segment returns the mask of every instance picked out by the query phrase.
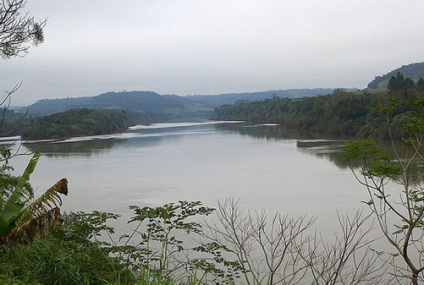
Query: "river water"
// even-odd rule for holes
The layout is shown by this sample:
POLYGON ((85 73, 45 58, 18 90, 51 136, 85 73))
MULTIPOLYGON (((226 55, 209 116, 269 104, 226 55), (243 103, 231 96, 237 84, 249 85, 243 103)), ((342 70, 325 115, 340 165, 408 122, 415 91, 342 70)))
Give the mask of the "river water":
MULTIPOLYGON (((294 217, 302 215, 317 217, 317 227, 324 231, 332 231, 338 227, 337 213, 352 215, 364 205, 360 202, 366 199, 366 191, 358 183, 351 172, 334 151, 325 147, 305 148, 297 146, 298 137, 289 136, 280 126, 266 125, 249 126, 242 123, 208 122, 198 123, 155 124, 150 126, 136 126, 123 133, 104 136, 76 138, 53 144, 45 142, 26 143, 19 149, 21 153, 41 149, 42 155, 34 173, 31 177, 31 182, 37 193, 41 193, 63 177, 69 180, 69 196, 63 198, 63 210, 68 211, 107 211, 120 214, 127 220, 131 213, 127 206, 160 206, 166 203, 183 200, 192 201, 201 201, 204 206, 216 207, 218 202, 231 197, 240 199, 239 204, 242 209, 253 211, 265 210, 270 216, 276 213, 287 214, 294 217)), ((16 173, 22 172, 30 156, 21 156, 12 160, 16 173)))

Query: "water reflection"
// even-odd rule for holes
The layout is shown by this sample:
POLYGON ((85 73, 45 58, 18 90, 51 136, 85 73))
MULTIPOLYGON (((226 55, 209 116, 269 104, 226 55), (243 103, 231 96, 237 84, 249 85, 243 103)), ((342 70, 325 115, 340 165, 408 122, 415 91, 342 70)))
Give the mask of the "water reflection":
MULTIPOLYGON (((283 127, 278 125, 269 125, 265 124, 261 125, 235 124, 220 124, 215 126, 217 131, 227 131, 237 133, 243 136, 248 136, 261 139, 272 140, 294 139, 298 140, 297 148, 298 152, 310 154, 319 158, 327 159, 341 169, 347 169, 351 167, 356 168, 361 167, 359 162, 351 164, 340 153, 343 148, 346 141, 332 138, 318 138, 313 135, 303 133, 299 133, 291 130, 290 131, 283 127)), ((377 145, 385 149, 394 157, 397 155, 400 159, 405 160, 409 158, 411 154, 411 150, 406 147, 402 142, 398 141, 393 142, 381 140, 377 142, 377 145)), ((414 166, 410 168, 409 173, 412 177, 418 177, 422 171, 423 167, 418 161, 414 166)))
POLYGON ((256 124, 254 125, 242 122, 236 124, 232 123, 224 123, 215 125, 217 131, 227 131, 237 133, 243 136, 248 136, 261 139, 273 140, 296 139, 319 139, 315 135, 293 131, 294 130, 289 130, 282 126, 277 124, 256 124))
POLYGON ((212 123, 206 123, 202 124, 198 123, 178 123, 176 124, 157 124, 149 126, 135 126, 130 128, 127 132, 117 134, 100 136, 80 137, 70 139, 62 141, 37 141, 23 142, 24 146, 32 152, 38 151, 49 157, 62 157, 72 155, 90 156, 94 154, 105 153, 110 152, 112 148, 143 148, 156 146, 164 142, 164 140, 176 140, 180 139, 184 136, 202 134, 215 131, 212 123))
POLYGON ((251 125, 242 123, 240 124, 220 124, 215 126, 217 131, 227 131, 237 133, 243 136, 248 136, 260 139, 273 140, 280 140, 295 139, 304 142, 305 139, 312 143, 298 144, 297 150, 302 153, 306 153, 329 160, 341 169, 349 168, 349 165, 345 159, 339 153, 344 144, 344 141, 331 139, 331 140, 320 139, 313 135, 309 134, 296 132, 291 130, 287 130, 286 128, 279 125, 271 125, 267 124, 255 125, 251 125))
POLYGON ((315 156, 319 158, 323 158, 327 159, 341 169, 345 169, 350 168, 350 165, 340 152, 341 148, 337 149, 333 149, 329 147, 327 148, 316 149, 312 148, 298 148, 298 152, 299 151, 303 153, 307 153, 315 156))
MULTIPOLYGON (((236 133, 242 136, 249 136, 257 139, 274 140, 303 139, 310 139, 314 137, 304 134, 296 133, 278 125, 265 124, 257 125, 253 125, 240 122, 209 122, 205 123, 156 124, 148 126, 134 126, 124 133, 103 136, 83 137, 69 139, 64 141, 48 142, 44 141, 32 142, 24 142, 24 146, 33 152, 38 151, 49 157, 63 157, 71 155, 91 156, 93 154, 106 153, 110 152, 112 148, 145 148, 158 146, 166 140, 178 140, 187 135, 199 135, 216 132, 236 133)), ((341 168, 349 167, 338 154, 333 149, 322 147, 318 148, 314 147, 299 148, 299 151, 309 153, 321 157, 327 158, 341 168)))
POLYGON ((75 141, 70 141, 48 142, 38 142, 24 143, 24 146, 32 152, 38 151, 42 153, 46 156, 50 157, 74 155, 80 155, 89 156, 95 153, 105 153, 109 151, 114 147, 122 143, 124 141, 117 139, 110 138, 108 139, 98 139, 75 141))
POLYGON ((95 153, 107 153, 113 148, 134 148, 153 147, 163 143, 164 140, 177 140, 182 138, 183 136, 204 134, 218 131, 236 133, 242 136, 248 136, 260 139, 275 140, 280 140, 300 137, 288 132, 285 128, 278 125, 251 125, 241 122, 208 122, 206 123, 190 123, 156 124, 148 126, 134 126, 124 133, 104 136, 82 137, 74 138, 62 141, 49 142, 45 141, 40 141, 24 142, 25 147, 33 152, 38 151, 49 157, 57 156, 80 155, 89 156, 95 153))
POLYGON ((270 125, 266 124, 260 125, 250 125, 245 123, 231 124, 227 124, 219 124, 215 125, 216 131, 223 131, 235 133, 239 134, 243 136, 248 136, 261 139, 263 138, 269 140, 273 139, 276 140, 288 139, 292 138, 285 128, 279 125, 270 125))
MULTIPOLYGON (((65 157, 71 155, 90 156, 94 154, 105 153, 109 152, 114 148, 145 148, 158 146, 166 141, 173 140, 179 140, 184 137, 190 135, 201 135, 218 132, 227 133, 232 133, 264 140, 298 140, 297 149, 298 152, 310 154, 318 158, 327 159, 341 169, 348 169, 350 165, 340 153, 344 145, 344 141, 331 139, 320 139, 308 134, 297 133, 293 131, 289 131, 280 125, 266 124, 253 125, 242 122, 207 122, 205 123, 188 123, 156 124, 148 126, 135 126, 123 133, 111 135, 75 138, 63 141, 53 142, 30 142, 24 143, 24 146, 33 152, 38 151, 49 157, 65 157)), ((406 147, 399 142, 394 144, 402 157, 408 157, 408 151, 406 147)), ((390 151, 393 147, 392 143, 388 141, 379 141, 378 144, 390 151)), ((422 167, 419 165, 411 171, 416 174, 421 171, 422 167)))
MULTIPOLYGON (((281 212, 297 215, 307 214, 321 217, 325 223, 319 227, 328 227, 328 221, 334 214, 327 205, 331 204, 336 209, 355 212, 360 205, 351 201, 363 201, 362 192, 355 189, 359 187, 349 171, 340 169, 327 161, 328 157, 324 150, 299 149, 295 146, 297 137, 289 133, 282 127, 274 125, 250 125, 239 123, 208 122, 204 124, 187 124, 142 126, 132 128, 124 133, 108 136, 78 138, 45 146, 46 142, 25 145, 34 151, 41 148, 44 153, 37 166, 37 170, 31 178, 37 189, 46 189, 59 178, 64 177, 68 178, 72 190, 66 202, 66 209, 86 211, 97 210, 128 214, 128 205, 157 206, 174 201, 185 200, 198 200, 209 206, 215 206, 217 201, 230 197, 243 198, 243 207, 252 210, 267 209, 270 213, 281 212), (309 154, 316 155, 319 159, 309 154)), ((26 166, 27 160, 23 160, 22 164, 16 165, 18 172, 26 166)))
MULTIPOLYGON (((400 161, 404 162, 409 161, 411 162, 406 170, 410 183, 419 183, 422 179, 423 168, 422 159, 419 157, 415 159, 411 159, 411 155, 415 152, 410 148, 408 147, 400 141, 376 141, 376 145, 386 150, 393 159, 393 163, 397 163, 400 161)), ((344 148, 344 143, 336 144, 337 145, 332 144, 330 139, 328 144, 323 145, 322 147, 312 145, 309 147, 298 147, 299 151, 300 151, 312 154, 318 157, 323 157, 329 160, 341 169, 351 168, 358 169, 362 166, 362 161, 360 160, 347 161, 340 151, 344 148)))

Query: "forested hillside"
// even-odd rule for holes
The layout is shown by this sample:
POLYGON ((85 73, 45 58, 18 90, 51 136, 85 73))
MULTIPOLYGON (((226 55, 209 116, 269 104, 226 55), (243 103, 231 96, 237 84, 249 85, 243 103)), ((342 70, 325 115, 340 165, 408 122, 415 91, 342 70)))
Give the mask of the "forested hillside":
MULTIPOLYGON (((331 136, 352 137, 384 137, 385 132, 381 125, 381 119, 372 110, 381 103, 383 95, 373 92, 339 89, 293 89, 262 92, 196 96, 159 95, 153 92, 132 91, 128 92, 110 92, 92 97, 56 99, 51 101, 47 99, 39 101, 29 108, 30 117, 16 124, 16 128, 7 135, 17 135, 21 134, 26 138, 36 139, 49 138, 58 138, 74 136, 107 133, 121 130, 132 124, 148 124, 167 121, 183 121, 204 120, 210 118, 216 120, 241 120, 257 123, 278 123, 296 131, 324 134, 331 136), (85 114, 89 114, 88 109, 100 111, 89 113, 105 116, 115 116, 123 110, 130 111, 124 112, 126 117, 124 125, 114 125, 108 129, 101 119, 97 118, 97 125, 87 123, 91 118, 76 114, 82 111, 67 112, 54 116, 49 116, 37 119, 37 115, 50 114, 72 109, 85 110, 85 114), (80 122, 72 121, 65 126, 59 123, 74 115, 79 118, 80 122), (212 106, 222 105, 213 111, 212 106), (223 104, 228 101, 234 104, 223 104), (27 125, 23 134, 22 128, 27 125)), ((388 83, 383 90, 392 94, 414 92, 418 94, 424 90, 424 79, 417 76, 424 73, 424 63, 404 66, 374 80, 370 85, 380 85, 383 81, 388 83), (415 78, 404 76, 401 72, 393 73, 399 70, 405 70, 415 78)), ((9 112, 3 123, 12 126, 17 120, 18 113, 9 112)), ((120 124, 120 118, 114 118, 120 124)))
POLYGON ((232 104, 238 100, 251 101, 260 101, 275 96, 295 98, 330 94, 335 89, 328 89, 319 88, 315 89, 302 89, 280 90, 245 93, 237 93, 214 95, 191 95, 187 96, 169 95, 160 95, 154 92, 138 91, 109 92, 95 96, 86 97, 55 99, 46 99, 40 100, 28 107, 29 114, 35 116, 46 115, 71 109, 79 108, 100 109, 120 109, 157 112, 176 118, 199 117, 206 118, 212 114, 213 108, 225 104, 232 104))
POLYGON ((420 77, 424 77, 424 62, 419 62, 421 63, 414 63, 406 65, 404 65, 389 72, 388 73, 381 76, 376 76, 375 79, 368 84, 368 88, 371 89, 386 89, 388 85, 391 78, 391 77, 395 76, 399 73, 400 73, 404 76, 410 78, 414 81, 417 82, 420 77))
POLYGON ((98 96, 75 98, 53 99, 47 99, 41 100, 30 106, 29 107, 29 114, 34 115, 44 115, 71 109, 85 108, 92 109, 119 109, 145 111, 160 112, 171 109, 179 109, 183 110, 185 107, 185 103, 170 97, 162 96, 153 92, 133 91, 131 92, 110 92, 98 95, 98 96))
MULTIPOLYGON (((357 93, 351 93, 340 89, 335 91, 330 95, 296 99, 276 97, 259 102, 241 103, 230 105, 226 105, 216 108, 211 119, 218 120, 237 120, 255 123, 278 123, 289 129, 301 132, 341 138, 366 138, 370 137, 379 138, 387 138, 387 130, 383 114, 378 109, 392 100, 403 102, 391 113, 393 126, 402 125, 408 117, 408 112, 411 108, 408 100, 412 98, 424 97, 423 89, 413 88, 379 94, 357 93)), ((398 128, 395 135, 400 138, 403 130, 398 128)))
MULTIPOLYGON (((335 89, 327 88, 317 88, 313 89, 299 89, 277 90, 264 91, 260 92, 240 93, 232 93, 216 95, 195 95, 187 96, 187 98, 192 99, 212 107, 217 107, 221 105, 228 104, 232 104, 238 101, 261 101, 266 99, 270 99, 276 96, 281 97, 294 98, 309 97, 322 95, 326 95, 332 93, 335 89)), ((348 91, 353 91, 358 89, 351 89, 348 91)))
POLYGON ((57 113, 47 116, 30 119, 28 124, 22 133, 22 139, 27 140, 54 139, 60 139, 79 136, 106 134, 125 131, 131 124, 131 122, 126 111, 118 110, 101 110, 79 109, 73 109, 62 113, 57 113))
POLYGON ((20 135, 22 131, 25 126, 27 120, 26 115, 26 113, 22 112, 18 112, 6 109, 4 109, 2 114, 2 118, 0 121, 0 127, 1 131, 0 133, 0 137, 15 136, 16 136, 20 135))

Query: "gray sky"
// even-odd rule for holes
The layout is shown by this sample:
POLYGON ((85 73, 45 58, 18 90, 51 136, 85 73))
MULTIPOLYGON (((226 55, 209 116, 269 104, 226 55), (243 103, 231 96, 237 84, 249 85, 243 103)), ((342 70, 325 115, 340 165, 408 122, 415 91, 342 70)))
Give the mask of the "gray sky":
POLYGON ((349 87, 364 88, 375 76, 384 74, 403 65, 423 61, 424 37, 421 32, 424 27, 424 1, 420 0, 302 0, 131 0, 28 0, 27 9, 37 19, 48 19, 45 31, 45 42, 37 47, 32 47, 26 57, 0 61, 0 81, 1 91, 10 89, 23 80, 23 85, 13 98, 13 105, 31 104, 40 99, 88 96, 96 95, 109 91, 135 90, 154 91, 160 94, 186 95, 260 91, 297 88, 324 88, 349 87))

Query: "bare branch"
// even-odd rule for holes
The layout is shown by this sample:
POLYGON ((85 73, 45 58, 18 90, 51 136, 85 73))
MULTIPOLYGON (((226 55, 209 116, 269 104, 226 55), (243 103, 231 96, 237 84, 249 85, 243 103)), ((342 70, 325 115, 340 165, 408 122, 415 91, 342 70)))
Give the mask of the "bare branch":
POLYGON ((17 56, 25 56, 30 46, 27 44, 30 43, 37 45, 43 42, 44 38, 43 29, 46 24, 46 20, 40 21, 35 21, 34 18, 29 16, 28 13, 21 15, 21 12, 25 7, 27 0, 2 0, 2 4, 0 7, 0 56, 6 59, 17 56))

